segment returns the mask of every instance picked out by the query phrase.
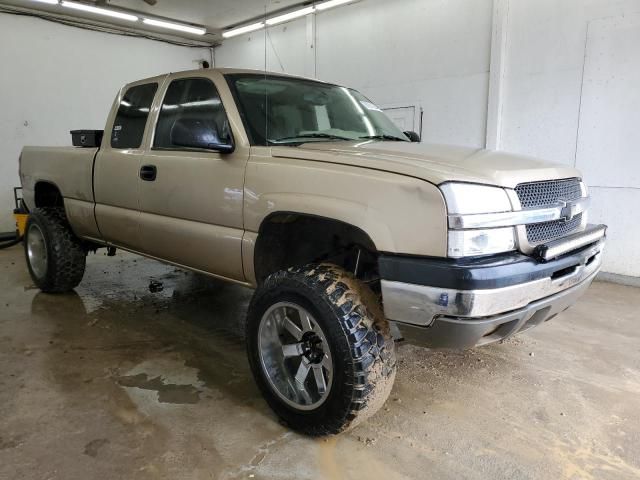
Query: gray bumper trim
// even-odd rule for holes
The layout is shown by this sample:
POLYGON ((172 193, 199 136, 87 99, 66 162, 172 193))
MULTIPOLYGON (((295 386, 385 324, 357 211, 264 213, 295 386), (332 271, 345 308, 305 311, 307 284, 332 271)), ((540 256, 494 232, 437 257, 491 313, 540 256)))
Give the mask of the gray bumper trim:
POLYGON ((444 317, 438 317, 429 328, 395 322, 391 322, 393 330, 398 329, 398 335, 409 343, 432 349, 466 349, 499 341, 538 325, 548 320, 570 307, 588 288, 597 274, 594 273, 580 283, 544 299, 536 301, 523 308, 511 312, 489 317, 476 319, 444 317))

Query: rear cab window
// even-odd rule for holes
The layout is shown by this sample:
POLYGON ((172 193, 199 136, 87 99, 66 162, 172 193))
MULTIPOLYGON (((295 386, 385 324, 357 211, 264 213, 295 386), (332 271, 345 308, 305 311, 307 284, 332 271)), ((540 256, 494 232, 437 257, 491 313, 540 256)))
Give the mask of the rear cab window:
POLYGON ((113 125, 111 135, 111 147, 117 149, 123 149, 140 148, 149 112, 158 87, 158 83, 147 83, 149 84, 136 85, 131 87, 126 91, 121 100, 118 109, 113 125))
POLYGON ((161 106, 156 126, 153 144, 153 149, 180 150, 188 150, 194 148, 200 148, 207 149, 207 145, 216 145, 230 142, 231 136, 231 129, 219 94, 213 82, 206 78, 185 78, 173 80, 168 87, 161 106))

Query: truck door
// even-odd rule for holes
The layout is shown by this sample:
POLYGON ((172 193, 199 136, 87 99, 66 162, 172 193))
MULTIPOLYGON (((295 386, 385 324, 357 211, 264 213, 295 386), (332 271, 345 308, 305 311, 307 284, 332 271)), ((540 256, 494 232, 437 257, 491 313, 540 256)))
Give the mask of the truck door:
POLYGON ((144 151, 147 119, 157 90, 162 79, 160 76, 157 81, 149 80, 132 84, 125 87, 117 99, 106 125, 105 137, 95 162, 94 173, 95 216, 101 236, 111 244, 137 251, 141 249, 141 240, 139 234, 139 170, 144 151))
POLYGON ((233 153, 222 153, 211 148, 189 146, 189 136, 198 137, 199 128, 206 126, 215 144, 218 133, 231 131, 228 117, 217 87, 211 78, 187 73, 176 76, 163 86, 163 99, 158 111, 150 146, 141 166, 140 197, 141 220, 140 231, 144 253, 181 265, 231 279, 243 281, 241 246, 243 233, 242 209, 245 166, 248 158, 248 149, 237 145, 233 153))

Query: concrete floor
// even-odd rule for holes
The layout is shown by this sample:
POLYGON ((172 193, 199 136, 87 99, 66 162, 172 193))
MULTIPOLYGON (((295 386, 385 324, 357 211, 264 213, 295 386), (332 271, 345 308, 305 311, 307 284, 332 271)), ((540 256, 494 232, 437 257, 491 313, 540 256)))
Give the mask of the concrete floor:
POLYGON ((377 416, 348 434, 326 439, 311 439, 292 433, 279 424, 260 396, 250 375, 241 336, 245 308, 252 292, 126 254, 90 256, 85 279, 75 294, 51 296, 37 292, 28 276, 20 247, 0 251, 0 479, 245 479, 498 479, 638 479, 640 470, 640 289, 596 282, 582 302, 545 325, 502 344, 462 353, 432 353, 407 345, 399 345, 399 372, 391 398, 377 416), (164 290, 154 294, 148 290, 150 278, 163 282, 164 290))

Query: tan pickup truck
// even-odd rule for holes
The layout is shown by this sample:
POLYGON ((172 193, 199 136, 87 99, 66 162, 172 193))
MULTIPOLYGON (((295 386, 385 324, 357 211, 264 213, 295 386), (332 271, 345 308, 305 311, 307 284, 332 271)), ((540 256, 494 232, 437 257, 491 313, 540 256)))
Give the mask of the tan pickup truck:
POLYGON ((501 152, 420 143, 415 132, 401 132, 377 106, 353 89, 308 79, 256 71, 217 69, 168 74, 127 84, 118 94, 107 120, 104 141, 99 131, 79 133, 81 147, 25 147, 19 161, 25 203, 30 213, 24 242, 28 268, 35 283, 46 293, 72 290, 82 280, 87 252, 103 247, 123 249, 256 289, 248 313, 246 336, 249 359, 256 381, 273 410, 293 428, 312 435, 336 433, 363 420, 381 406, 391 390, 396 370, 394 338, 431 348, 463 349, 498 341, 543 323, 570 306, 587 289, 600 267, 606 226, 587 224, 588 193, 579 172, 573 168, 501 152))

